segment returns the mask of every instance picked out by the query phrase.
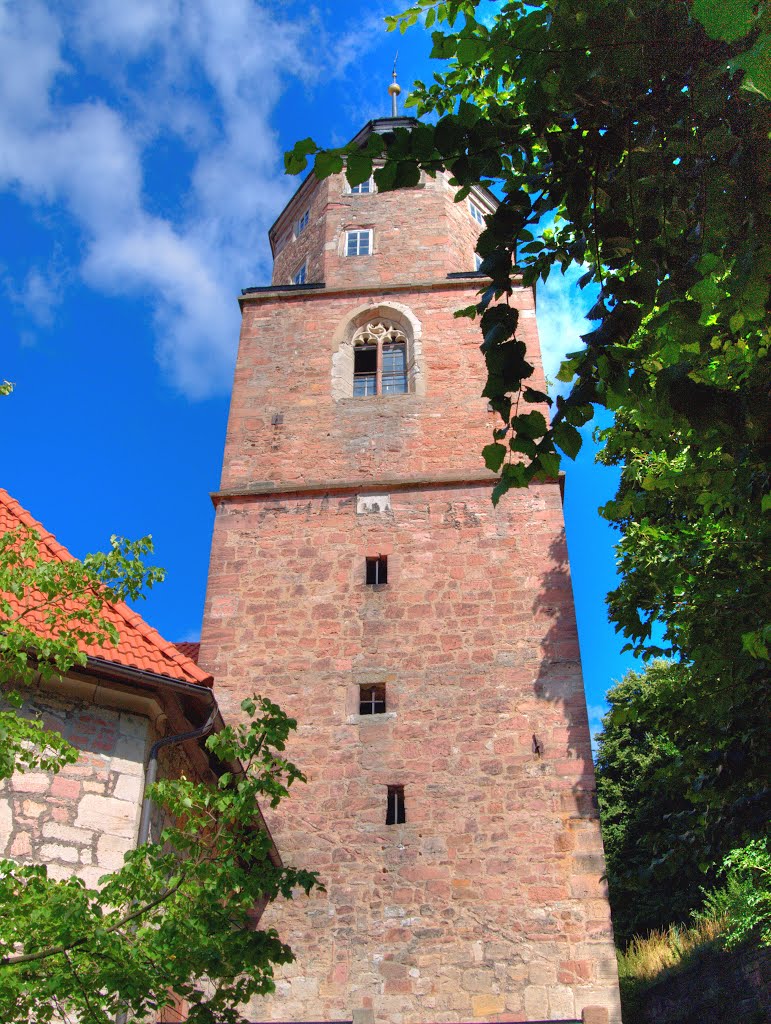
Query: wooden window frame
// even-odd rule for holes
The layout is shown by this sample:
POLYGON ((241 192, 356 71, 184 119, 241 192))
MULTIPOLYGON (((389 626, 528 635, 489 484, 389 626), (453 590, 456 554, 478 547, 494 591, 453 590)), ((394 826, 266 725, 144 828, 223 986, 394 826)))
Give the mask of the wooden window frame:
POLYGON ((373 229, 351 229, 345 231, 343 254, 346 258, 349 258, 373 255, 374 240, 373 235, 373 229), (367 238, 367 252, 360 251, 361 247, 360 242, 365 235, 367 238), (356 236, 355 252, 350 252, 350 241, 356 236))
POLYGON ((471 199, 468 200, 469 211, 472 219, 482 227, 486 227, 485 214, 484 210, 471 199))
POLYGON ((368 195, 375 194, 376 188, 373 177, 371 176, 366 181, 354 186, 347 185, 347 193, 350 195, 368 195))
POLYGON ((292 276, 291 283, 293 285, 299 285, 307 283, 307 261, 306 259, 292 276))
POLYGON ((310 209, 308 208, 297 220, 295 224, 295 230, 294 232, 295 238, 299 237, 307 228, 309 224, 310 209))

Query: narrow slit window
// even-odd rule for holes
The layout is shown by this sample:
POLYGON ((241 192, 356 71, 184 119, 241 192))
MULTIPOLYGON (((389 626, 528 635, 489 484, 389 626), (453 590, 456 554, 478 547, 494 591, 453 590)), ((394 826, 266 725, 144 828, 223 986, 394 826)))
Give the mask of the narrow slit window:
POLYGON ((384 714, 386 710, 386 689, 385 684, 375 684, 373 685, 364 685, 360 686, 359 700, 359 715, 371 715, 384 714))
POLYGON ((366 557, 366 573, 365 580, 367 585, 378 585, 388 583, 387 566, 387 556, 366 557))
POLYGON ((296 285, 305 284, 307 277, 307 262, 304 262, 298 269, 292 277, 292 284, 296 285))
POLYGON ((387 791, 387 812, 386 825, 402 824, 406 822, 404 786, 388 786, 387 791))

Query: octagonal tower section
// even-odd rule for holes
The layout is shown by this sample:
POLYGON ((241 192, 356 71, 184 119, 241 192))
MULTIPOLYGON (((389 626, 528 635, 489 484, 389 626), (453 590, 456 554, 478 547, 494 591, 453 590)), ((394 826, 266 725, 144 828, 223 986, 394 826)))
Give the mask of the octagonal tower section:
MULTIPOLYGON (((493 480, 479 456, 494 422, 481 393, 485 379, 478 324, 452 314, 476 301, 485 279, 474 271, 474 242, 495 199, 483 190, 457 204, 444 175, 391 194, 348 191, 341 176, 304 182, 270 233, 276 254, 273 284, 246 289, 241 297, 242 327, 215 523, 200 661, 215 676, 220 707, 236 720, 241 699, 258 691, 279 703, 299 724, 288 753, 309 778, 268 821, 285 861, 319 871, 326 892, 269 907, 263 918, 291 945, 297 960, 277 974, 277 992, 250 1007, 251 1019, 265 1021, 353 1021, 357 1024, 547 1020, 620 1022, 617 980, 559 487, 553 480, 509 493, 495 509, 489 497, 493 480)), ((533 291, 518 286, 512 295, 538 387, 543 385, 533 291)), ((390 119, 363 130, 387 130, 409 119, 390 119)))
MULTIPOLYGON (((310 173, 268 233, 274 257, 273 285, 323 282, 327 288, 371 285, 375 279, 382 284, 427 282, 454 272, 473 272, 476 268, 475 245, 486 215, 494 210, 497 200, 485 189, 476 187, 464 201, 455 202, 456 190, 450 184, 451 173, 442 170, 434 177, 422 172, 420 183, 413 188, 379 194, 374 178, 351 189, 343 172, 318 182, 310 173), (365 242, 367 261, 351 259, 351 250, 365 242)), ((408 130, 416 123, 411 117, 371 121, 353 141, 363 143, 372 132, 388 133, 396 128, 408 130)))

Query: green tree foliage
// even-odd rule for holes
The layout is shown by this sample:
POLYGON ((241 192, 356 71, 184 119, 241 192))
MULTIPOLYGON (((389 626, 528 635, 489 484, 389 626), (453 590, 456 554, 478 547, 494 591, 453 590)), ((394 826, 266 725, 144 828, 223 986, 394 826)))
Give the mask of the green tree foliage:
POLYGON ((722 937, 723 944, 730 950, 748 941, 754 941, 762 946, 771 947, 771 853, 768 840, 755 840, 744 847, 732 850, 724 859, 720 872, 725 882, 720 888, 708 892, 705 897, 704 910, 696 916, 705 919, 722 919, 725 923, 725 930, 722 937))
POLYGON ((764 831, 768 816, 767 745, 756 741, 763 731, 768 738, 767 710, 748 689, 742 698, 715 712, 713 687, 704 685, 691 669, 677 663, 654 660, 643 673, 629 672, 608 694, 610 709, 604 718, 596 768, 610 896, 617 937, 623 944, 636 934, 686 920, 690 911, 701 905, 704 885, 715 884, 721 862, 728 851, 764 831))
POLYGON ((163 579, 164 570, 144 564, 143 558, 154 550, 149 536, 134 542, 112 536, 109 552, 87 555, 84 561, 52 559, 42 546, 39 532, 22 526, 0 535, 0 692, 10 708, 0 711, 0 780, 16 772, 36 768, 53 771, 77 759, 77 752, 57 733, 44 730, 40 720, 20 717, 12 708, 21 706, 20 686, 30 685, 36 674, 45 679, 87 662, 80 645, 101 646, 118 643, 117 627, 104 612, 106 603, 141 598, 144 591, 163 579))
POLYGON ((273 991, 272 965, 291 962, 293 955, 273 929, 256 930, 251 919, 255 908, 281 895, 289 899, 298 886, 308 893, 317 883, 315 873, 272 865, 269 836, 260 827, 257 805, 259 798, 276 807, 293 781, 304 777, 282 754, 289 733, 297 724, 267 700, 256 698, 242 702, 248 721, 236 727, 227 727, 207 740, 208 749, 224 763, 239 759, 244 769, 236 778, 225 772, 214 788, 183 779, 156 783, 152 795, 157 807, 173 824, 164 830, 158 842, 127 853, 124 868, 104 878, 101 891, 87 889, 77 877, 58 882, 48 878, 45 866, 23 866, 0 860, 0 1019, 9 1024, 75 1019, 85 1024, 108 1024, 122 1010, 130 1021, 143 1022, 163 1006, 173 1005, 173 993, 189 1001, 188 1020, 197 1024, 234 1024, 243 1020, 236 1007, 253 995, 273 991))
POLYGON ((315 153, 314 171, 320 178, 346 167, 350 183, 362 182, 374 169, 379 190, 417 185, 421 169, 431 174, 448 167, 462 201, 476 183, 495 186, 503 197, 477 244, 492 283, 463 315, 481 315, 482 348, 490 376, 484 394, 503 418, 487 460, 501 469, 495 500, 509 488, 552 473, 559 450, 573 458, 582 442, 576 428, 592 417, 592 405, 654 407, 676 428, 693 423, 711 448, 759 441, 758 409, 754 401, 767 385, 765 316, 771 253, 768 230, 768 174, 769 16, 765 1, 727 0, 724 4, 610 0, 512 0, 489 22, 478 16, 478 1, 422 2, 389 22, 402 30, 422 19, 433 32, 433 56, 445 62, 431 85, 418 82, 407 103, 437 121, 370 137, 364 149, 321 150, 311 138, 300 141, 286 157, 287 171, 298 173, 315 153), (573 388, 558 400, 550 426, 524 412, 528 403, 550 403, 545 396, 526 388, 533 369, 517 336, 517 312, 508 304, 513 274, 526 286, 547 278, 554 266, 583 268, 582 286, 595 282, 601 293, 589 313, 597 328, 583 338, 586 346, 566 360, 558 377, 573 388))
MULTIPOLYGON (((22 865, 0 859, 0 1021, 10 1024, 78 1019, 83 1024, 112 1023, 119 1012, 138 1024, 179 995, 190 1002, 189 1020, 198 1024, 233 1024, 242 1020, 237 1007, 253 995, 273 991, 272 967, 294 959, 275 931, 254 929, 254 909, 300 888, 308 892, 318 884, 314 873, 275 866, 270 859, 270 839, 260 825, 259 798, 275 807, 302 773, 281 755, 295 723, 271 702, 257 698, 242 703, 248 722, 207 738, 208 749, 222 765, 242 764, 238 775, 225 770, 214 787, 182 779, 159 781, 149 793, 163 819, 170 823, 158 840, 129 853, 121 870, 103 877, 101 890, 88 890, 78 878, 55 882, 44 865, 22 865)), ((77 759, 77 750, 33 717, 19 716, 23 689, 40 676, 50 679, 86 662, 82 644, 104 646, 119 642, 116 627, 106 612, 107 603, 136 597, 163 577, 163 570, 145 565, 142 558, 153 551, 149 537, 134 543, 112 537, 110 551, 78 560, 51 560, 34 531, 22 527, 0 536, 0 687, 8 707, 0 713, 0 779, 31 768, 54 772, 77 759)))

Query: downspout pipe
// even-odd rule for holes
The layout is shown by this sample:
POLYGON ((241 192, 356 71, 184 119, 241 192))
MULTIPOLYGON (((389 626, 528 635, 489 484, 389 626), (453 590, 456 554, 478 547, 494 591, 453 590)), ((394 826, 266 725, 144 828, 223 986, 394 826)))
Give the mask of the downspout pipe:
MULTIPOLYGON (((214 729, 219 712, 217 704, 213 703, 209 716, 205 723, 194 730, 164 737, 156 741, 151 748, 145 773, 145 783, 137 847, 144 845, 148 840, 150 828, 153 803, 148 794, 149 787, 157 780, 158 756, 161 749, 167 746, 174 745, 190 740, 199 739, 209 735, 214 729)), ((126 1010, 118 1012, 115 1019, 115 1024, 127 1024, 128 1015, 126 1010)))
POLYGON ((170 745, 175 745, 190 740, 196 740, 208 736, 214 729, 218 713, 217 705, 215 703, 209 716, 203 725, 194 730, 161 738, 155 742, 151 748, 145 774, 145 786, 140 823, 137 846, 145 845, 149 836, 153 803, 148 794, 148 789, 156 782, 158 765, 158 755, 161 749, 170 745))

